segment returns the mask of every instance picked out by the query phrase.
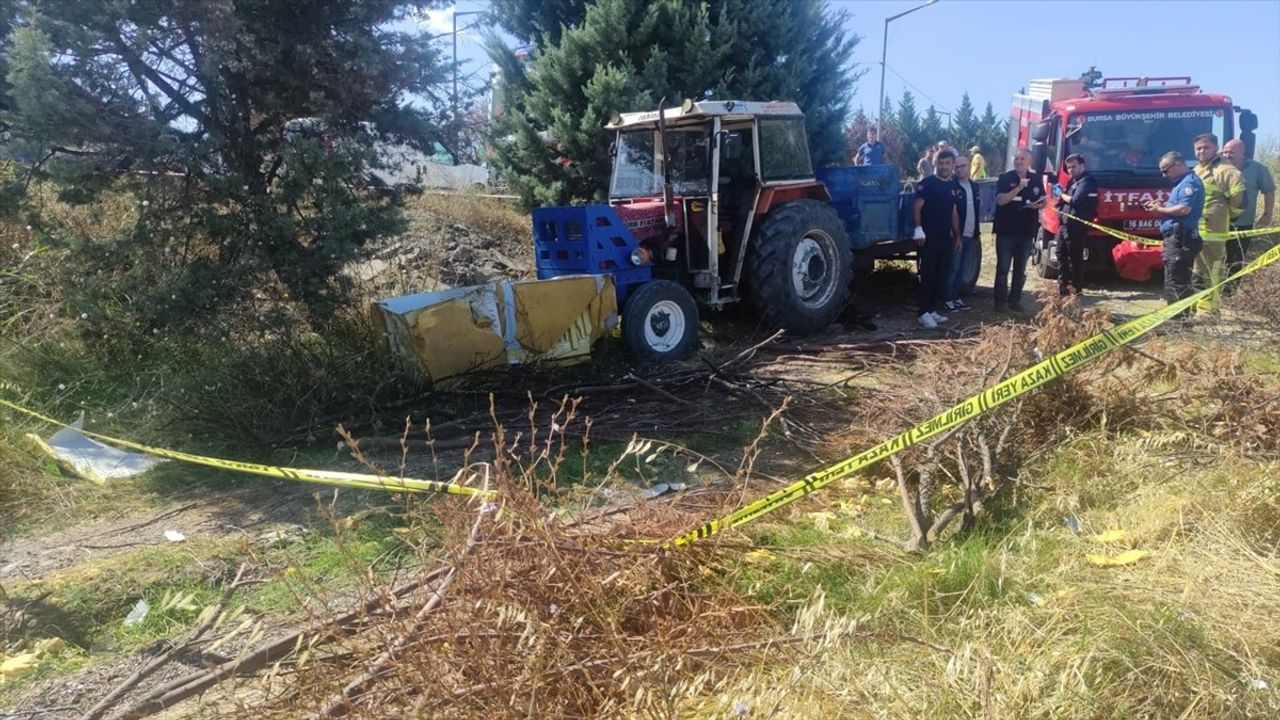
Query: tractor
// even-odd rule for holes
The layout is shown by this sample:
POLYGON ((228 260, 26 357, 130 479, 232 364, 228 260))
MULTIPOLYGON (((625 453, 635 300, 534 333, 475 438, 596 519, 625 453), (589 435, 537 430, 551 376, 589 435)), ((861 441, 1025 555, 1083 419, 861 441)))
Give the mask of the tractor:
POLYGON ((672 359, 687 356, 698 347, 699 304, 716 309, 743 299, 751 304, 765 325, 805 335, 828 327, 846 305, 853 267, 853 252, 845 221, 837 212, 826 185, 817 178, 809 155, 804 115, 793 102, 686 101, 679 107, 616 115, 606 127, 615 134, 608 204, 536 208, 532 215, 538 278, 545 279, 578 274, 611 275, 621 313, 621 334, 630 352, 641 359, 672 359))

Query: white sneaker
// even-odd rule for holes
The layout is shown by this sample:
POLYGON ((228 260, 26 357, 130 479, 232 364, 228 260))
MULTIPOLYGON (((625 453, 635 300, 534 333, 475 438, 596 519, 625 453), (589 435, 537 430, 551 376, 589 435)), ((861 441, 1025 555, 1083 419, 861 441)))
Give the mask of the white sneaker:
POLYGON ((939 314, 935 312, 931 312, 930 314, 932 318, 935 323, 943 323, 947 322, 949 318, 945 316, 939 314))
POLYGON ((926 312, 918 316, 918 321, 921 326, 928 329, 936 329, 938 326, 931 313, 926 312))

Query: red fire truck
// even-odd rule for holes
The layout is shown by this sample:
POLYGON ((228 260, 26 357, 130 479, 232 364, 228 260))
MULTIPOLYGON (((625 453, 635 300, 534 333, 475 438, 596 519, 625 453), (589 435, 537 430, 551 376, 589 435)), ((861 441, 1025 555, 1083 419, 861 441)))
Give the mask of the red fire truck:
MULTIPOLYGON (((1099 210, 1094 222, 1139 236, 1159 238, 1158 217, 1142 208, 1146 200, 1167 198, 1172 183, 1160 176, 1158 160, 1166 151, 1177 150, 1194 166, 1193 137, 1211 131, 1222 142, 1239 136, 1251 158, 1255 144, 1256 114, 1234 105, 1227 95, 1202 92, 1188 77, 1103 77, 1093 69, 1079 78, 1031 80, 1027 93, 1014 94, 1009 128, 1008 167, 1016 150, 1027 147, 1033 154, 1033 169, 1044 173, 1047 193, 1053 184, 1065 187, 1070 179, 1062 161, 1067 155, 1080 152, 1099 185, 1099 210)), ((1160 248, 1121 241, 1092 229, 1085 244, 1086 271, 1114 272, 1127 279, 1146 282, 1161 267, 1160 248)), ((1054 237, 1060 220, 1050 208, 1041 213, 1041 230, 1031 257, 1041 276, 1052 279, 1057 273, 1054 237)))

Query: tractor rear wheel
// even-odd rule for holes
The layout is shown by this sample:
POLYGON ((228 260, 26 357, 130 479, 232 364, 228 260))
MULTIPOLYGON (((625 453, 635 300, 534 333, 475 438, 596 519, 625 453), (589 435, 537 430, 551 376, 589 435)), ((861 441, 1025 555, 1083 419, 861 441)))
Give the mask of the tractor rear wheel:
POLYGON ((802 199, 785 204, 770 212, 748 249, 746 276, 751 301, 767 325, 802 335, 821 331, 832 323, 845 306, 852 274, 852 253, 843 222, 830 206, 814 200, 802 199))
POLYGON ((645 284, 635 290, 625 302, 622 315, 622 335, 627 348, 634 357, 643 360, 666 360, 686 357, 696 349, 699 329, 698 312, 694 298, 686 288, 675 282, 658 279, 645 284))

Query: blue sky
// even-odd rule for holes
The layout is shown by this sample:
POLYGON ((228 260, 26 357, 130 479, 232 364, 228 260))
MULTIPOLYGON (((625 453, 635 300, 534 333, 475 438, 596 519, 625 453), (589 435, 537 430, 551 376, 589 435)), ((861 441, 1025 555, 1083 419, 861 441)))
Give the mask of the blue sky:
MULTIPOLYGON (((1280 137, 1280 0, 1155 0, 1122 2, 1097 0, 941 0, 890 24, 885 94, 897 101, 904 89, 911 89, 921 110, 930 103, 945 111, 954 111, 966 89, 979 111, 990 100, 999 116, 1007 113, 1010 96, 1034 77, 1076 77, 1093 65, 1108 76, 1141 75, 1190 75, 1204 90, 1229 94, 1235 103, 1259 113, 1261 137, 1280 137)), ((853 105, 873 112, 877 102, 884 18, 924 4, 924 0, 829 0, 829 6, 849 12, 848 29, 862 37, 853 60, 867 72, 858 83, 853 105)), ((459 45, 463 76, 487 64, 472 34, 462 34, 459 45)), ((449 33, 452 7, 432 12, 423 22, 435 33, 449 33)), ((487 1, 459 2, 458 11, 485 10, 487 1)), ((458 18, 462 27, 476 19, 470 16, 458 18)))
MULTIPOLYGON (((1181 0, 1110 2, 1087 0, 996 1, 992 0, 942 0, 890 23, 885 93, 896 101, 905 89, 911 89, 920 109, 932 103, 941 110, 954 111, 966 89, 979 110, 990 100, 999 116, 1007 113, 1010 96, 1031 78, 1076 77, 1094 65, 1107 76, 1188 75, 1206 91, 1223 93, 1259 114, 1261 136, 1280 137, 1280 0, 1212 1, 1181 0), (946 51, 958 52, 961 56, 943 60, 946 51)), ((852 16, 846 25, 863 37, 855 52, 855 61, 867 71, 858 84, 854 104, 874 113, 879 90, 879 65, 885 18, 924 4, 924 0, 880 0, 873 2, 829 2, 852 16)))

